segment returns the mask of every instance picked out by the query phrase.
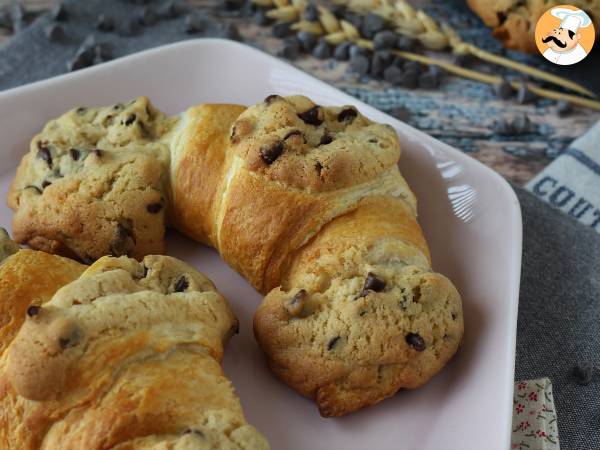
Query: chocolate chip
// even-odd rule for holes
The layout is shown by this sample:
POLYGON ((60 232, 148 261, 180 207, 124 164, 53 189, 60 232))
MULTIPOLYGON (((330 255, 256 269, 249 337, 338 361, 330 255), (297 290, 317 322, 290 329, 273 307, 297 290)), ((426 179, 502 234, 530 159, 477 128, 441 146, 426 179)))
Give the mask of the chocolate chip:
POLYGON ((304 307, 307 294, 306 290, 301 289, 289 300, 283 305, 290 315, 294 317, 299 315, 304 307))
POLYGON ((367 313, 366 309, 365 311, 360 312, 359 316, 362 317, 367 313))
POLYGON ((52 20, 57 21, 63 21, 67 19, 68 15, 67 11, 65 7, 62 3, 58 2, 50 11, 50 16, 52 20))
POLYGON ((319 16, 320 16, 318 8, 313 4, 309 4, 304 8, 303 15, 304 20, 310 21, 311 22, 315 22, 319 20, 319 16))
POLYGON ((426 345, 424 340, 419 334, 413 333, 408 333, 405 338, 407 344, 414 348, 416 351, 421 352, 425 350, 426 349, 426 345))
POLYGON ((352 107, 350 107, 343 109, 338 115, 337 120, 340 122, 348 121, 352 121, 357 117, 358 113, 356 109, 352 107))
POLYGON ((299 113, 298 116, 302 121, 309 125, 318 126, 322 124, 323 120, 321 112, 321 108, 317 105, 302 113, 299 113))
POLYGON ((45 180, 41 183, 42 188, 44 189, 53 183, 49 182, 51 181, 45 180))
POLYGON ((103 151, 100 149, 94 149, 93 152, 97 158, 101 158, 103 155, 103 151))
POLYGON ((61 25, 52 23, 48 25, 44 30, 45 35, 47 36, 50 41, 56 42, 63 41, 66 36, 64 29, 61 25))
POLYGON ((322 37, 312 51, 312 55, 316 58, 323 60, 330 58, 332 54, 332 48, 330 44, 322 37))
POLYGON ((281 100, 284 99, 280 96, 275 94, 274 94, 267 96, 264 100, 264 102, 268 105, 269 105, 275 101, 281 100))
POLYGON ((61 349, 64 350, 71 347, 78 345, 81 340, 81 334, 79 330, 75 328, 71 332, 68 336, 60 337, 58 341, 61 349))
POLYGON ((87 108, 85 107, 79 107, 76 109, 76 113, 81 116, 81 115, 85 115, 87 112, 87 108))
POLYGON ((398 36, 395 32, 387 30, 377 32, 373 38, 373 45, 375 50, 381 50, 390 49, 396 46, 398 40, 398 36))
POLYGON ((495 94, 498 98, 503 99, 507 99, 512 95, 514 91, 511 84, 505 79, 504 79, 499 83, 494 85, 493 88, 495 94))
POLYGON ((189 282, 186 277, 187 276, 183 275, 177 281, 174 286, 174 292, 184 292, 189 286, 189 282))
POLYGON ((126 126, 130 126, 137 118, 136 114, 130 114, 127 118, 124 123, 126 126))
POLYGON ((32 305, 27 308, 26 313, 28 317, 33 317, 37 315, 40 312, 41 308, 41 307, 36 305, 32 305))
POLYGON ((39 194, 42 194, 42 190, 36 186, 34 185, 28 185, 23 188, 25 189, 31 189, 35 191, 39 194))
POLYGON ((278 22, 273 26, 272 31, 273 36, 279 38, 283 38, 287 36, 292 33, 291 26, 292 22, 278 22))
POLYGON ((79 159, 81 155, 80 151, 74 148, 69 149, 69 153, 72 159, 75 161, 79 160, 79 159))
POLYGON ((199 437, 204 438, 205 436, 203 432, 199 430, 195 429, 187 429, 183 431, 182 434, 193 434, 199 437))
POLYGON ((118 103, 113 106, 113 109, 118 111, 119 110, 120 110, 124 109, 124 105, 122 103, 118 103))
POLYGON ((279 141, 271 145, 263 145, 260 149, 261 158, 265 163, 269 165, 273 163, 282 153, 284 149, 283 141, 279 141))
POLYGON ((386 286, 386 282, 378 277, 373 273, 369 272, 366 279, 363 287, 363 291, 368 291, 381 292, 386 286))
POLYGON ((113 31, 115 27, 114 20, 112 17, 104 14, 100 14, 96 22, 96 28, 101 31, 105 32, 109 32, 113 31))
POLYGON ((338 342, 340 340, 340 336, 337 336, 331 339, 330 340, 327 345, 327 350, 332 350, 338 342))
POLYGON ((285 135, 283 139, 286 140, 291 137, 294 136, 301 136, 306 144, 306 139, 302 132, 299 130, 292 130, 285 135))
POLYGON ((320 177, 322 172, 323 166, 321 162, 317 161, 315 165, 315 167, 319 175, 320 177))
POLYGON ((41 159, 47 163, 48 167, 52 167, 53 160, 52 159, 51 153, 48 147, 44 146, 40 146, 41 142, 38 142, 38 147, 39 149, 37 153, 37 158, 41 159))
POLYGON ((327 145, 334 141, 333 137, 328 134, 325 134, 321 137, 319 145, 327 145))
POLYGON ((318 40, 317 36, 313 33, 305 31, 300 31, 297 35, 298 40, 303 51, 310 52, 314 49, 317 44, 318 40))
POLYGON ((353 43, 346 41, 336 46, 336 47, 333 53, 334 60, 335 59, 339 61, 347 61, 350 57, 350 49, 353 43))
POLYGON ((371 139, 369 139, 368 142, 371 143, 375 144, 378 143, 378 140, 373 138, 371 139))
POLYGON ((162 207, 162 204, 160 203, 150 203, 152 204, 148 204, 146 208, 149 213, 154 214, 155 214, 161 211, 162 207))
POLYGON ((457 317, 457 314, 456 313, 452 313, 451 316, 452 320, 455 321, 457 317))

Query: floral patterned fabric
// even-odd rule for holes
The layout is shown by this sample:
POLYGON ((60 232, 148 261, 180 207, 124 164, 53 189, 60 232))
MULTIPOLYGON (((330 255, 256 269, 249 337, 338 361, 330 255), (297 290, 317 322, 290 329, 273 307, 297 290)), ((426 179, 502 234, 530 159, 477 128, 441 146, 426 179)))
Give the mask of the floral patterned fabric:
POLYGON ((515 383, 513 405, 513 422, 511 446, 511 450, 560 450, 559 444, 557 420, 552 391, 552 384, 548 378, 540 378, 542 379, 522 381, 515 383))

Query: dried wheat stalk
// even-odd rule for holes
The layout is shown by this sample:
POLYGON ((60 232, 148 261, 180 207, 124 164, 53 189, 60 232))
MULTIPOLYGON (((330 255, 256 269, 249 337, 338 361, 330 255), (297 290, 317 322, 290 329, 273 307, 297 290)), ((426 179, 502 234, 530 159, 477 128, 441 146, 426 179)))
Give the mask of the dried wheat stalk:
MULTIPOLYGON (((449 46, 457 53, 469 53, 486 60, 530 74, 537 77, 590 96, 595 95, 579 85, 516 62, 491 54, 461 40, 457 33, 446 25, 438 26, 434 20, 421 11, 417 11, 404 1, 400 0, 392 4, 389 0, 350 0, 347 4, 358 11, 363 11, 367 4, 372 6, 367 10, 391 17, 397 17, 401 14, 405 22, 397 27, 398 32, 417 38, 427 49, 442 49, 449 46), (407 25, 410 17, 418 18, 418 24, 407 25)), ((302 21, 302 14, 307 2, 303 0, 252 0, 257 4, 274 8, 267 13, 269 17, 282 21, 295 22, 291 27, 298 31, 307 31, 319 35, 323 35, 328 42, 335 45, 348 40, 362 47, 373 48, 373 42, 363 38, 355 26, 344 20, 340 20, 325 7, 319 6, 319 22, 302 21)), ((393 52, 403 58, 441 67, 449 72, 462 77, 490 84, 498 84, 502 82, 502 77, 482 73, 447 62, 410 52, 393 50, 393 52)), ((600 102, 531 85, 528 85, 529 90, 542 97, 567 100, 574 104, 600 110, 600 102)), ((519 82, 511 82, 514 89, 519 87, 519 82)))

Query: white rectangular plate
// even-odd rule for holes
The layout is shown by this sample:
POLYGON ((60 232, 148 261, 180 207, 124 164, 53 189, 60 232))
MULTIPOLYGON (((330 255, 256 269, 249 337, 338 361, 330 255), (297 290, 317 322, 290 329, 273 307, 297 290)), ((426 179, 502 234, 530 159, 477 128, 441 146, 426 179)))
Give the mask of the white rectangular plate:
MULTIPOLYGON (((14 170, 32 138, 47 121, 76 106, 98 106, 146 95, 164 112, 177 113, 195 104, 210 102, 253 104, 273 93, 284 95, 303 94, 324 105, 352 104, 371 119, 391 124, 397 131, 402 145, 401 170, 419 200, 419 219, 429 243, 435 269, 452 279, 463 297, 466 329, 463 346, 450 364, 426 386, 413 392, 402 392, 376 406, 342 418, 321 419, 314 404, 298 395, 270 375, 252 333, 252 314, 262 298, 241 277, 222 262, 216 252, 170 231, 167 253, 187 261, 209 276, 229 301, 241 323, 241 334, 233 338, 226 352, 225 369, 240 396, 248 420, 267 436, 274 450, 318 449, 339 450, 363 449, 450 450, 505 450, 509 448, 522 233, 520 209, 517 197, 503 178, 477 161, 411 127, 274 58, 252 48, 230 41, 207 39, 179 43, 132 55, 109 63, 0 93, 0 134, 2 138, 0 165, 0 197, 5 198, 14 170)), ((3 201, 0 207, 0 224, 10 230, 12 214, 3 201)))

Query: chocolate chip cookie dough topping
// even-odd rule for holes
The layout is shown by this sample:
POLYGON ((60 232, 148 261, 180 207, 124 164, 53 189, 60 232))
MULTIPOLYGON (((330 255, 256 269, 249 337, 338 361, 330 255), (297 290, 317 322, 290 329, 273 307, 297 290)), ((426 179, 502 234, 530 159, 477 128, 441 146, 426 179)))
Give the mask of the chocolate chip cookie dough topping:
POLYGON ((264 101, 267 105, 269 105, 274 102, 282 99, 281 95, 273 94, 268 96, 267 96, 264 101))
POLYGON ((271 165, 283 152, 284 146, 282 141, 278 141, 273 144, 261 146, 260 150, 260 154, 262 159, 267 165, 271 165))
POLYGON ((176 282, 174 286, 174 292, 183 292, 187 290, 189 286, 189 282, 186 276, 182 275, 176 282))
POLYGON ((81 154, 80 150, 73 148, 72 147, 69 151, 69 153, 71 157, 74 161, 78 161, 81 156, 81 154))
POLYGON ((34 317, 38 315, 41 309, 41 307, 36 305, 32 305, 27 308, 26 313, 28 317, 34 317))
POLYGON ((290 299, 285 303, 284 307, 291 317, 295 317, 301 314, 305 304, 306 299, 308 294, 305 289, 301 289, 290 299))
POLYGON ((419 334, 413 333, 408 333, 405 338, 406 341, 408 345, 418 352, 423 352, 426 348, 426 344, 424 340, 419 334))
POLYGON ((340 340, 341 339, 340 336, 333 337, 335 338, 330 339, 327 345, 327 350, 330 351, 334 349, 340 340))
POLYGON ((322 124, 324 120, 324 115, 322 110, 319 105, 315 105, 315 106, 311 108, 304 112, 298 114, 298 116, 301 120, 307 124, 311 125, 318 126, 322 124))
POLYGON ((343 109, 340 113, 339 113, 337 118, 339 122, 347 122, 345 121, 351 122, 357 117, 358 113, 356 109, 351 107, 343 109))
POLYGON ((322 136, 319 143, 319 146, 326 145, 330 144, 334 139, 332 136, 326 133, 322 135, 322 136))
POLYGON ((162 204, 160 203, 150 203, 152 204, 148 204, 146 208, 148 212, 152 214, 156 214, 161 211, 162 207, 162 204))
POLYGON ((51 153, 49 147, 47 147, 47 143, 46 142, 38 141, 37 146, 38 147, 37 158, 43 160, 47 164, 49 168, 52 168, 53 161, 51 153))
POLYGON ((70 332, 63 336, 59 337, 58 343, 61 349, 65 350, 69 348, 77 346, 80 342, 82 338, 81 332, 77 327, 73 327, 70 332))

